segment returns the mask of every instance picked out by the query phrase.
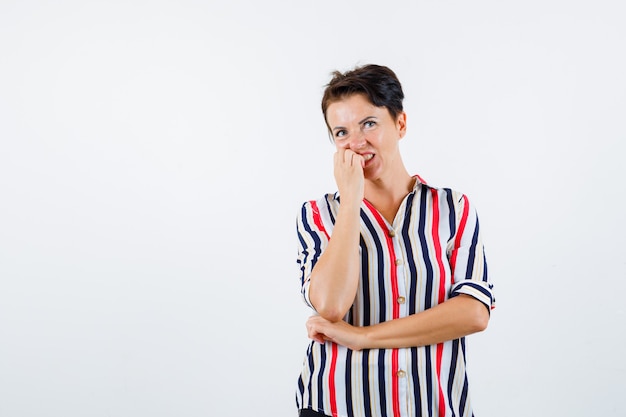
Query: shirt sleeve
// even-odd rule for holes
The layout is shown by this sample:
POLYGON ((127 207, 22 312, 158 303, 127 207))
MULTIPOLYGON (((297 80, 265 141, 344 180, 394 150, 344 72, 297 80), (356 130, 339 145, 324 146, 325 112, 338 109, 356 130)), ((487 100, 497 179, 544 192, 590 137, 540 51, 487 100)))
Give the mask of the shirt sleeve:
POLYGON ((470 295, 483 303, 490 310, 495 308, 495 298, 493 292, 493 286, 489 279, 485 252, 480 233, 477 213, 465 195, 460 195, 455 201, 455 208, 456 220, 455 233, 448 251, 449 260, 453 276, 453 283, 450 290, 450 298, 463 294, 470 295))
POLYGON ((329 240, 329 236, 322 221, 319 210, 318 203, 314 201, 310 201, 304 203, 297 217, 297 223, 298 251, 297 262, 300 273, 301 293, 304 301, 310 308, 315 309, 310 300, 309 290, 311 273, 320 256, 327 245, 329 240))

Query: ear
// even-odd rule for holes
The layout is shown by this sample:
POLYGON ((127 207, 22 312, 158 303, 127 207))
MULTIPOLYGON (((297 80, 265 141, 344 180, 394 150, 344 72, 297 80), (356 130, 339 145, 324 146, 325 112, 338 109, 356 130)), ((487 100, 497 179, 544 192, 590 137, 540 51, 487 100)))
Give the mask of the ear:
POLYGON ((407 124, 407 120, 406 113, 402 112, 398 114, 396 122, 396 126, 398 130, 399 134, 399 139, 401 139, 405 136, 406 132, 407 124))

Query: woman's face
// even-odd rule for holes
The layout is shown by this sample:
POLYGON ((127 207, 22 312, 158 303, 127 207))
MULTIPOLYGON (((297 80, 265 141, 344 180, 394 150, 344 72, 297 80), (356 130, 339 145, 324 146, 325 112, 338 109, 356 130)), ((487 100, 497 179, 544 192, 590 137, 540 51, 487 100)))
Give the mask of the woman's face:
POLYGON ((406 115, 403 111, 394 120, 386 107, 378 107, 372 104, 364 94, 355 94, 333 103, 327 109, 326 118, 337 149, 349 149, 362 156, 365 160, 364 173, 366 180, 376 180, 395 167, 401 166, 398 142, 406 134, 406 115))

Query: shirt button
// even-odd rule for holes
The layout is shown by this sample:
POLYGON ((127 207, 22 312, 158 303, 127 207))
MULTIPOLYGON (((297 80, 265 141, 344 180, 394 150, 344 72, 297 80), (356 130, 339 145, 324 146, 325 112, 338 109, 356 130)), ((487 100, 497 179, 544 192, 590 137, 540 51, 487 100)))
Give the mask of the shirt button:
POLYGON ((401 370, 397 371, 397 377, 402 378, 406 376, 406 375, 405 371, 401 370))
POLYGON ((395 234, 395 230, 392 229, 388 231, 388 236, 391 237, 395 237, 396 233, 395 234))
POLYGON ((400 304, 404 304, 406 300, 404 296, 399 296, 397 299, 397 303, 400 304))
POLYGON ((395 265, 398 266, 402 264, 402 260, 400 259, 396 259, 395 261, 395 265))

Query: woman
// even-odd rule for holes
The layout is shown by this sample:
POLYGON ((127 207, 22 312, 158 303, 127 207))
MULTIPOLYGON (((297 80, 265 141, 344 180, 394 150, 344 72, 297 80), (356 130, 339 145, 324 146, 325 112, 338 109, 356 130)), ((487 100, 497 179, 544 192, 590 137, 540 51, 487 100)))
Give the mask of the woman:
POLYGON ((407 121, 402 104, 404 96, 400 83, 393 71, 383 66, 367 65, 345 73, 335 72, 323 95, 322 108, 326 123, 335 145, 334 171, 338 192, 304 204, 297 220, 302 291, 305 302, 317 313, 306 322, 310 342, 295 397, 302 416, 472 416, 465 366, 465 336, 486 328, 494 301, 479 231, 477 215, 465 195, 449 189, 432 187, 419 177, 410 175, 403 164, 398 142, 406 135, 407 121))

